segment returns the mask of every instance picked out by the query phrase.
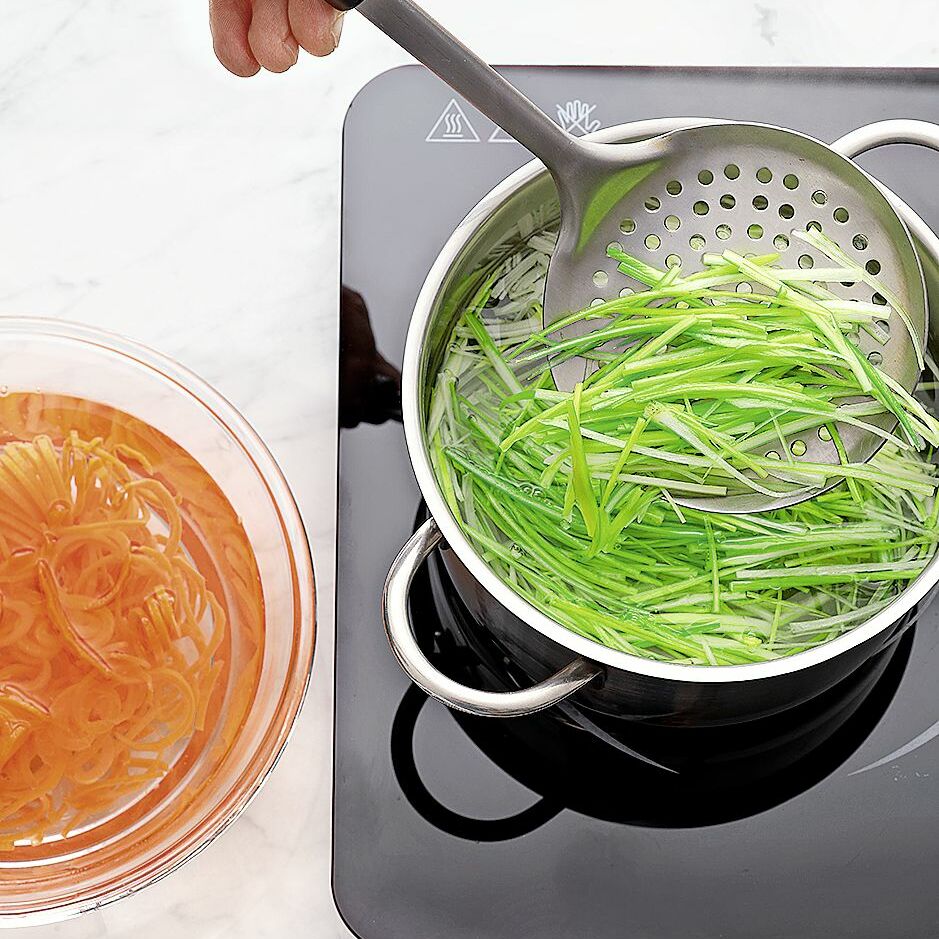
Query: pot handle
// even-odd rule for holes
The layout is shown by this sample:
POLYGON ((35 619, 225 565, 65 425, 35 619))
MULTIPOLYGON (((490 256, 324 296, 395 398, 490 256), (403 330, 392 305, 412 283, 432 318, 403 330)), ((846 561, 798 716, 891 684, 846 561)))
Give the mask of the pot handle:
MULTIPOLYGON (((881 146, 897 144, 909 144, 922 146, 939 151, 939 125, 924 121, 909 119, 896 119, 877 122, 859 128, 841 137, 831 145, 832 149, 844 156, 854 158, 881 146)), ((920 250, 930 256, 934 265, 939 265, 939 239, 921 217, 893 192, 886 190, 885 194, 917 242, 920 250)), ((883 185, 875 179, 874 183, 884 189, 883 185)))
POLYGON ((925 121, 909 119, 895 119, 872 123, 859 128, 841 137, 831 145, 832 149, 846 157, 853 158, 881 146, 896 144, 908 144, 924 146, 939 151, 939 125, 925 121))
POLYGON ((483 717, 516 717, 531 714, 557 704, 600 675, 602 667, 579 657, 552 676, 527 689, 509 692, 491 692, 469 688, 443 674, 429 661, 420 648, 412 630, 408 607, 408 596, 415 572, 442 540, 442 535, 435 521, 431 517, 418 529, 401 550, 390 568, 382 594, 382 612, 387 636, 395 656, 412 681, 430 696, 459 711, 483 717))

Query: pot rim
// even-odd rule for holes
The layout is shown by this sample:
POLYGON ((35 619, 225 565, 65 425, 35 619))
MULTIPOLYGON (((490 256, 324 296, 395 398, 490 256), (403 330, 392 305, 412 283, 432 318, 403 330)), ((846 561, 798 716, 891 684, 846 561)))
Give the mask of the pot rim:
MULTIPOLYGON (((425 444, 420 412, 420 365, 424 339, 442 286, 453 263, 481 225, 506 200, 547 171, 538 159, 528 162, 496 186, 469 211, 442 248, 420 290, 408 329, 402 368, 402 409, 407 447, 421 493, 447 544, 486 591, 518 618, 550 640, 580 656, 626 672, 678 682, 699 683, 743 682, 779 677, 822 664, 865 643, 890 627, 928 593, 939 576, 939 552, 919 575, 889 606, 842 636, 809 650, 768 662, 737 665, 690 665, 649 660, 607 647, 576 634, 544 614, 502 582, 482 560, 457 523, 439 489, 425 444)), ((625 142, 654 136, 689 126, 729 122, 708 117, 674 117, 630 122, 604 128, 586 137, 601 142, 625 142)), ((895 206, 901 206, 915 219, 918 236, 928 232, 931 252, 939 255, 939 240, 922 220, 886 187, 876 183, 895 206)))

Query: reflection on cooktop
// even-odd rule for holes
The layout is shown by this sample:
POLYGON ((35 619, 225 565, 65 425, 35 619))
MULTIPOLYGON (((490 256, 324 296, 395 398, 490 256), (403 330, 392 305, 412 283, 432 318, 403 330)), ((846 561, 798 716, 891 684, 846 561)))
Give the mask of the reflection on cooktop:
MULTIPOLYGON (((444 793, 435 798, 421 779, 414 759, 412 736, 426 695, 414 686, 405 691, 397 708, 391 735, 392 760, 399 785, 413 807, 430 823, 452 835, 478 841, 504 840, 529 833, 565 808, 608 821, 656 827, 681 828, 722 823, 763 811, 808 789, 840 766, 868 735, 892 700, 909 656, 913 632, 907 629, 896 642, 848 679, 812 701, 769 718, 722 728, 664 727, 588 715, 571 706, 513 720, 480 719, 451 710, 453 733, 464 733, 494 763, 541 799, 520 814, 495 821, 469 819, 446 807, 444 793), (628 781, 628 796, 619 785, 597 785, 597 779, 628 781)), ((524 676, 516 676, 503 651, 481 633, 449 581, 445 566, 435 556, 415 580, 411 602, 412 621, 419 626, 419 640, 437 667, 456 680, 495 692, 525 686, 524 676)))
POLYGON ((339 421, 341 427, 352 428, 361 423, 380 424, 388 420, 401 421, 401 372, 385 359, 377 347, 367 306, 361 294, 343 284, 340 295, 340 370, 339 421))

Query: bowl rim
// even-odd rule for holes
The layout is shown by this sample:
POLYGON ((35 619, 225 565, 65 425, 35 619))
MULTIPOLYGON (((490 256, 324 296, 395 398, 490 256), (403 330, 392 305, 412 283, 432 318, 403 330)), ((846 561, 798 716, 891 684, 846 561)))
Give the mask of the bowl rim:
MULTIPOLYGON (((452 265, 486 220, 513 196, 548 172, 537 158, 523 165, 489 192, 464 217, 440 251, 420 290, 407 332, 402 372, 402 408, 408 452, 422 494, 448 545, 491 597, 548 639, 582 657, 624 672, 683 683, 732 683, 775 678, 820 665, 864 643, 883 632, 931 591, 939 575, 939 552, 893 602, 866 621, 841 636, 815 648, 767 662, 736 665, 690 665, 650 660, 604 646, 577 634, 550 618, 504 584, 479 556, 453 516, 437 484, 423 435, 420 380, 424 341, 437 309, 437 303, 452 265)), ((671 117, 628 122, 604 128, 584 138, 604 142, 629 142, 692 126, 719 123, 749 123, 706 117, 671 117)), ((918 233, 932 235, 928 249, 936 255, 939 242, 921 218, 886 187, 871 177, 893 206, 919 257, 904 215, 908 212, 918 233)), ((790 133, 830 146, 797 130, 790 133)))
POLYGON ((99 908, 133 894, 163 879, 208 847, 248 808, 281 758, 292 735, 310 685, 317 644, 317 597, 315 572, 308 534, 298 505, 281 467, 258 433, 234 405, 215 388, 190 369, 152 347, 109 330, 59 318, 20 314, 0 315, 0 337, 19 334, 83 343, 129 360, 169 382, 191 398, 225 428, 257 470, 279 520, 293 571, 295 594, 292 605, 300 627, 290 655, 292 669, 280 693, 277 716, 264 731, 262 745, 249 755, 237 776, 196 820, 186 825, 155 856, 129 869, 114 881, 100 874, 92 890, 37 908, 0 912, 0 927, 51 924, 99 908), (290 693, 290 685, 300 679, 300 687, 290 693))

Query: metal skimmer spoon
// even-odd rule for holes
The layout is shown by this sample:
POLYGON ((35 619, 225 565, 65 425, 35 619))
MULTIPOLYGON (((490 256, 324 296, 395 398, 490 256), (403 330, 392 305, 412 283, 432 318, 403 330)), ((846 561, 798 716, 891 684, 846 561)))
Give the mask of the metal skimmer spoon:
MULTIPOLYGON (((578 139, 562 129, 520 92, 410 0, 328 0, 338 10, 356 9, 544 162, 557 185, 561 209, 560 237, 548 270, 544 308, 545 326, 599 301, 615 298, 615 262, 608 260, 607 247, 630 235, 630 253, 659 267, 710 250, 732 248, 743 255, 771 241, 788 267, 831 264, 787 236, 797 220, 845 233, 839 242, 852 237, 858 263, 877 258, 879 280, 892 290, 910 316, 923 347, 927 317, 925 287, 919 260, 907 229, 878 187, 859 167, 817 140, 782 128, 762 124, 710 123, 635 142, 615 144, 578 139)), ((860 349, 878 357, 879 368, 912 392, 921 374, 913 339, 897 318, 885 344, 860 349)), ((820 492, 801 489, 772 496, 757 493, 677 500, 683 504, 721 513, 759 512, 799 502, 820 492)), ((844 424, 839 430, 850 461, 868 461, 883 443, 880 437, 844 424)), ((569 391, 587 375, 587 360, 575 357, 551 368, 559 389, 569 391)), ((803 461, 838 465, 839 458, 833 442, 806 434, 803 461)), ((841 296, 872 300, 861 284, 828 286, 841 296)), ((603 320, 581 321, 563 330, 563 336, 581 335, 603 324, 603 320)), ((871 419, 889 430, 897 424, 892 414, 871 419)))

